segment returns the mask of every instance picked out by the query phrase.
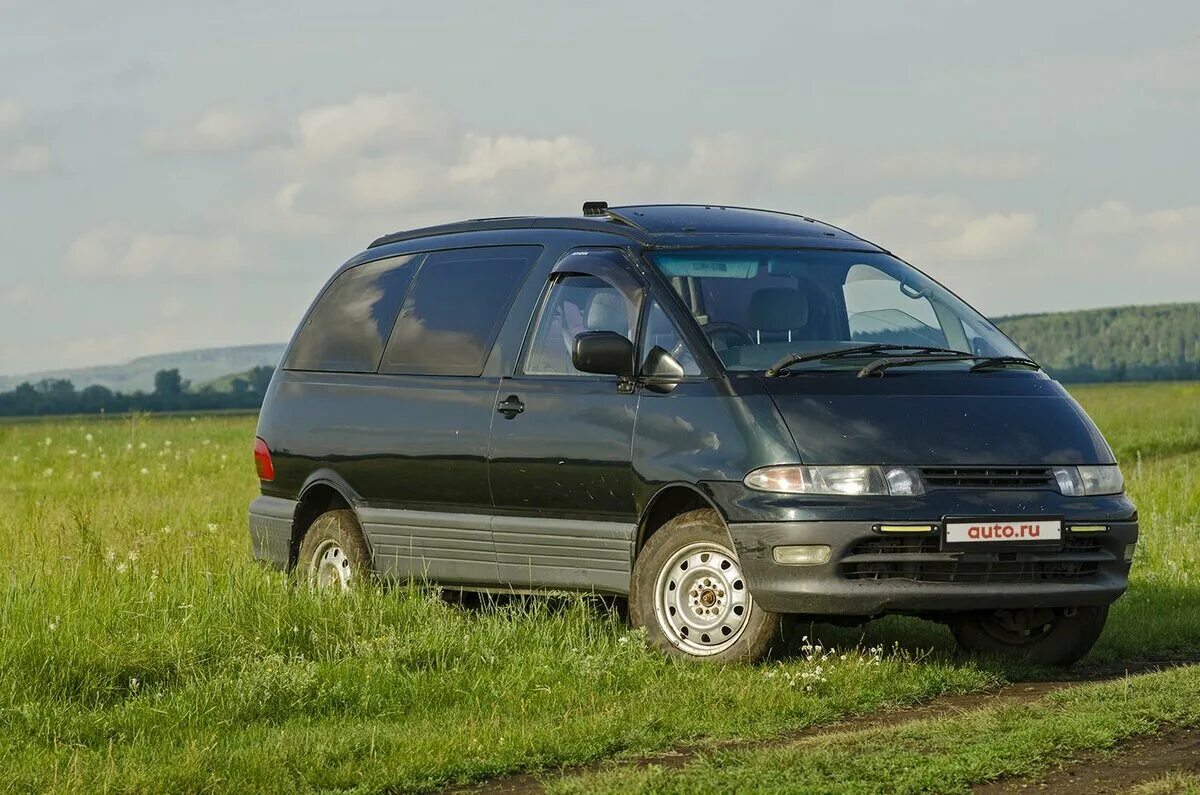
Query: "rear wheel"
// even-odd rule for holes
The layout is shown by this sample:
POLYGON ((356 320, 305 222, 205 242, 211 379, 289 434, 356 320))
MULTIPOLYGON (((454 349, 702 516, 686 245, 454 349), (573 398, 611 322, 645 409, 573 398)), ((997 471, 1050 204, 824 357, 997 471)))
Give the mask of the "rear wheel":
POLYGON ((1000 610, 966 614, 955 619, 950 626, 959 645, 971 652, 1004 656, 1044 665, 1069 666, 1085 656, 1099 637, 1105 625, 1108 609, 1104 606, 1052 609, 1000 610))
POLYGON ((670 520, 651 537, 635 561, 629 605, 632 624, 645 628, 650 643, 675 657, 723 662, 758 660, 767 650, 778 633, 779 617, 756 606, 723 523, 714 511, 706 509, 687 512, 670 520))
POLYGON ((369 551, 361 529, 353 512, 345 509, 326 512, 317 518, 305 533, 299 552, 296 572, 298 577, 313 590, 339 592, 360 586, 369 579, 371 569, 369 551))

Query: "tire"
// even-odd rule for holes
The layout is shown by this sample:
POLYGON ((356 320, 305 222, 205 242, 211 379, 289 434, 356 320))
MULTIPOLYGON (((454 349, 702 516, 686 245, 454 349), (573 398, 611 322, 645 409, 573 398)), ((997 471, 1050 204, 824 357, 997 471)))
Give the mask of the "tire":
POLYGON ((365 538, 352 510, 331 510, 319 516, 305 533, 300 548, 295 573, 298 581, 317 591, 346 591, 363 585, 371 580, 371 560, 365 538))
POLYGON ((672 657, 721 663, 757 661, 766 653, 779 633, 779 617, 755 604, 724 525, 713 509, 689 511, 668 521, 652 535, 635 561, 629 600, 631 624, 645 629, 649 643, 672 657))
POLYGON ((1108 613, 1108 606, 1059 609, 1003 610, 966 614, 952 621, 951 629, 959 645, 967 651, 987 655, 996 655, 1043 665, 1067 667, 1084 657, 1101 635, 1108 613))

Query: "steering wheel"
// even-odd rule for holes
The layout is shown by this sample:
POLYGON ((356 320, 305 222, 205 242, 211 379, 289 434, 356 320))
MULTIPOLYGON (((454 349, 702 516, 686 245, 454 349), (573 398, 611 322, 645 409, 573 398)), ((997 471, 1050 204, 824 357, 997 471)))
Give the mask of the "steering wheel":
POLYGON ((703 330, 716 350, 727 350, 739 344, 749 345, 754 343, 754 338, 745 328, 736 323, 725 321, 715 321, 704 326, 703 330), (722 346, 718 347, 717 342, 718 338, 724 338, 725 342, 722 346), (729 338, 736 337, 739 341, 729 345, 729 338))

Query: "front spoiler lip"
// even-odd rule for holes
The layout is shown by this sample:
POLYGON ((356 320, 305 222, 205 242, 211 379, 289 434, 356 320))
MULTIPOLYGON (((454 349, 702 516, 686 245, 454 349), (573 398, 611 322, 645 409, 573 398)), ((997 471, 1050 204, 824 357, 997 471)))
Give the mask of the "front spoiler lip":
MULTIPOLYGON (((906 579, 855 580, 841 575, 841 564, 855 546, 867 539, 886 536, 874 530, 880 522, 773 522, 730 524, 729 529, 753 597, 762 607, 773 612, 819 615, 873 616, 888 613, 933 615, 975 610, 1042 607, 1075 607, 1111 604, 1127 590, 1130 564, 1122 559, 1125 546, 1137 542, 1137 522, 1104 521, 1110 528, 1094 558, 1100 564, 1097 574, 1075 581, 999 582, 931 582, 906 579), (826 544, 832 548, 829 564, 805 567, 775 564, 772 555, 773 547, 791 544, 826 544)), ((996 556, 994 549, 980 552, 927 553, 929 562, 996 556)), ((1054 555, 1052 550, 1027 550, 1021 553, 1033 556, 1054 555)))

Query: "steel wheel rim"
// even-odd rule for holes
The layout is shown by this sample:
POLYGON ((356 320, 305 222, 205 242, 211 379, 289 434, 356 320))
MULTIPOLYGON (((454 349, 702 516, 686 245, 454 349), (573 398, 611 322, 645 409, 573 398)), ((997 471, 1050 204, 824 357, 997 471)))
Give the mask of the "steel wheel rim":
POLYGON ((353 570, 349 560, 338 542, 330 538, 320 543, 314 553, 309 569, 309 583, 312 590, 325 591, 347 591, 351 586, 353 570))
POLYGON ((675 646, 693 656, 711 656, 723 652, 735 643, 743 633, 753 608, 753 603, 736 555, 725 546, 712 542, 697 542, 686 546, 675 552, 658 574, 654 588, 656 617, 662 630, 675 646))

